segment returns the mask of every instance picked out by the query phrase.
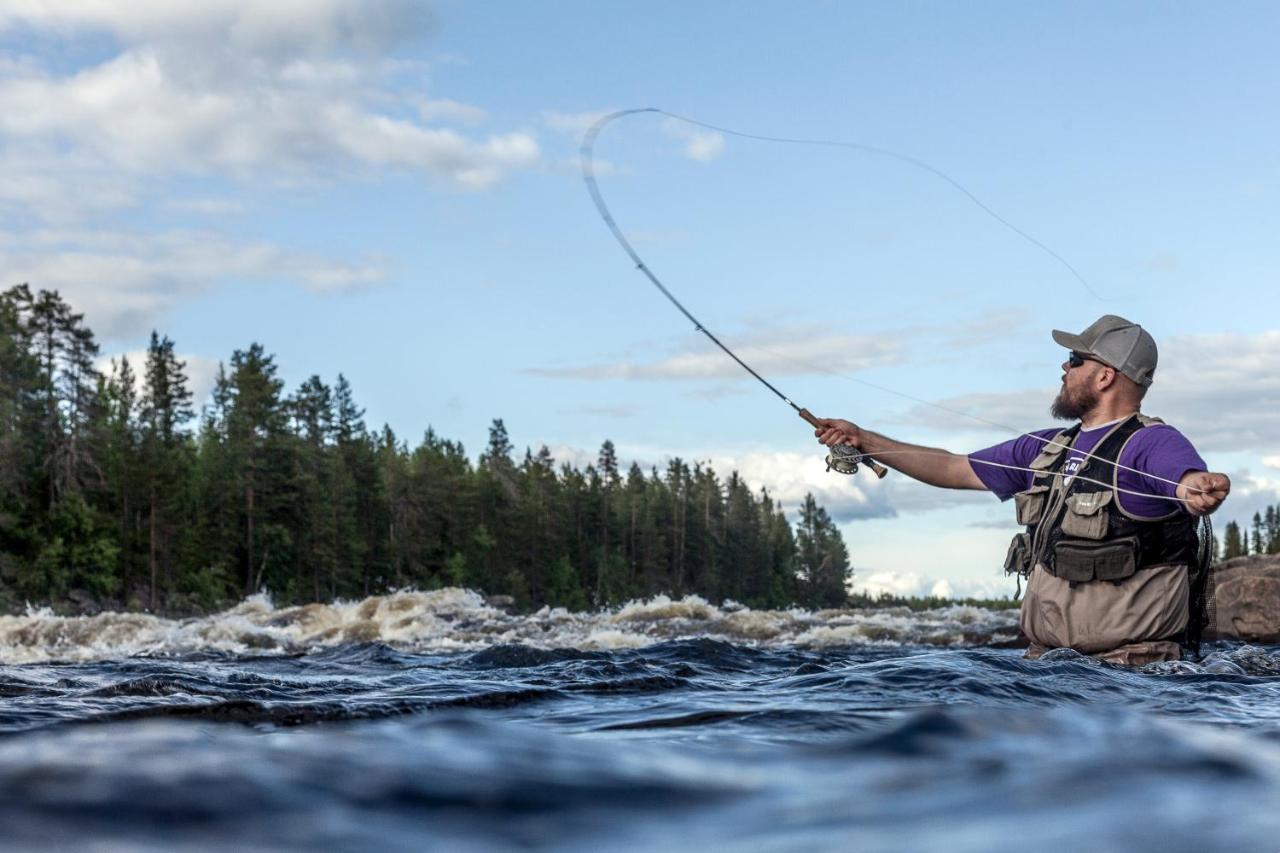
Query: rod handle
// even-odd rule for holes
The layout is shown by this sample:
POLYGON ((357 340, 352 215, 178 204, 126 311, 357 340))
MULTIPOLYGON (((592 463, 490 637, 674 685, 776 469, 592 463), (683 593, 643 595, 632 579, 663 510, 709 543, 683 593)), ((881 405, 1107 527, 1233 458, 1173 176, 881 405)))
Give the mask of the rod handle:
MULTIPOLYGON (((878 478, 882 479, 888 474, 888 469, 870 457, 864 455, 860 461, 872 470, 878 478)), ((820 428, 820 424, 817 418, 810 413, 806 408, 802 408, 797 411, 800 417, 816 428, 820 428)))

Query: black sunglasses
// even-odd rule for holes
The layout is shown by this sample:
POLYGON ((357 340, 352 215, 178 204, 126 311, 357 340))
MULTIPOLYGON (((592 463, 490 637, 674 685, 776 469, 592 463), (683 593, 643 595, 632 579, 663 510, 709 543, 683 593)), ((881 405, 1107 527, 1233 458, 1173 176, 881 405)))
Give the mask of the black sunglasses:
POLYGON ((1076 368, 1080 367, 1087 361, 1093 361, 1106 366, 1110 366, 1099 359, 1088 355, 1083 355, 1075 351, 1069 351, 1067 362, 1071 368, 1076 368))

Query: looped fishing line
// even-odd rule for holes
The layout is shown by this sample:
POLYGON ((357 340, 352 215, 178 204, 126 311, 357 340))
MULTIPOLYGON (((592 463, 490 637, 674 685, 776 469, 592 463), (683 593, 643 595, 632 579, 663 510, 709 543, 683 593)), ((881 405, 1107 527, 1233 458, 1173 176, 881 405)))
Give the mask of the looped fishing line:
MULTIPOLYGON (((960 182, 925 161, 884 148, 841 140, 785 137, 748 133, 704 122, 656 108, 638 108, 618 111, 602 116, 584 135, 581 151, 581 167, 584 180, 598 212, 617 241, 630 257, 639 271, 703 334, 752 376, 804 417, 808 414, 727 347, 683 306, 646 264, 618 226, 603 197, 594 173, 594 145, 601 131, 610 123, 625 116, 647 113, 659 115, 694 126, 735 137, 770 143, 845 148, 894 159, 928 172, 949 184, 995 221, 1041 250, 1059 263, 1096 299, 1105 300, 1067 260, 1051 248, 997 213, 960 182)), ((1025 432, 888 387, 774 352, 775 356, 943 411, 1015 433, 1051 446, 1068 447, 1052 439, 1025 432)), ((844 473, 856 471, 857 461, 875 462, 867 455, 858 453, 855 459, 847 454, 832 454, 850 460, 845 471, 828 457, 828 471, 833 468, 844 473)), ((1149 479, 1178 487, 1179 482, 1103 459, 1117 469, 1133 472, 1149 479)), ((1115 488, 1122 493, 1186 503, 1186 499, 1149 492, 1115 488)), ((1028 467, 970 459, 970 461, 1013 470, 1037 472, 1028 467)), ((892 451, 893 455, 934 451, 910 451, 892 451)), ((1093 453, 1082 453, 1083 458, 1098 459, 1093 453)), ((1113 487, 1109 484, 1086 478, 1085 481, 1113 487)), ((1187 487, 1191 491, 1205 493, 1202 489, 1187 487)))

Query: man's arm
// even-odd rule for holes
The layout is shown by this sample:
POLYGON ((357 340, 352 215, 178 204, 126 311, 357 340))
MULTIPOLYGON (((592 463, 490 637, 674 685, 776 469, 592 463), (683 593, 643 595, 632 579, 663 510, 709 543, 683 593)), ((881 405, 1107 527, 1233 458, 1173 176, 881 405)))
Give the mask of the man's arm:
POLYGON ((1185 501, 1185 506, 1190 515, 1203 516, 1213 513, 1229 494, 1231 485, 1226 474, 1201 471, 1192 471, 1182 475, 1174 495, 1185 501))
POLYGON ((860 428, 851 422, 839 419, 818 419, 819 426, 814 433, 823 445, 849 445, 889 467, 926 484, 945 488, 983 490, 987 488, 974 471, 967 457, 941 449, 909 444, 860 428))

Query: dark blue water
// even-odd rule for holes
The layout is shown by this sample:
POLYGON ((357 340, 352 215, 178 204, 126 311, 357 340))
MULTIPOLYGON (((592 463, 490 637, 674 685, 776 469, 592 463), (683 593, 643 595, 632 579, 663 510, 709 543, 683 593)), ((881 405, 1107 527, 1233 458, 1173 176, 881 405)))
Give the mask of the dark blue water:
POLYGON ((341 643, 303 654, 216 652, 0 666, 0 846, 5 849, 168 850, 882 850, 1280 851, 1280 647, 1213 646, 1203 661, 1126 670, 1063 651, 1029 662, 1015 649, 883 642, 810 647, 693 637, 610 651, 495 643, 460 652, 415 652, 381 643, 341 643))

